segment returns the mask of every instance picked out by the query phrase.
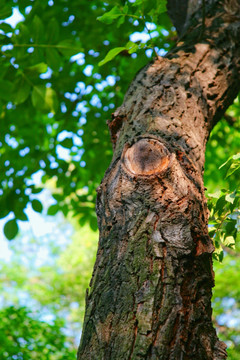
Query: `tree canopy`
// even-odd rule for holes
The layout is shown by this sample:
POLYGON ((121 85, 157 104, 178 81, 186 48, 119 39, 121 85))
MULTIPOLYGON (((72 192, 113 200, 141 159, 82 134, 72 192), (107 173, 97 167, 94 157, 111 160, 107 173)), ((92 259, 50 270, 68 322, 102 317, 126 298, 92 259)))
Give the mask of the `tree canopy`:
MULTIPOLYGON (((1 126, 0 143, 0 217, 5 219, 4 235, 10 240, 14 239, 18 233, 20 222, 28 220, 25 210, 30 203, 34 211, 41 213, 43 208, 39 194, 46 187, 51 189, 55 203, 49 207, 48 214, 54 216, 59 210, 66 216, 74 216, 82 227, 87 221, 93 231, 97 229, 95 210, 96 189, 111 159, 112 151, 109 132, 106 124, 115 108, 121 104, 129 84, 139 70, 154 57, 164 55, 171 47, 177 39, 176 32, 166 12, 166 1, 152 0, 106 1, 48 0, 4 0, 1 5, 0 16, 1 65, 0 84, 0 122, 1 126), (20 21, 15 25, 13 20, 17 15, 20 21), (40 182, 35 181, 36 176, 40 178, 40 182)), ((210 230, 216 246, 215 258, 222 260, 224 252, 230 252, 223 269, 221 264, 217 264, 219 284, 215 291, 216 315, 221 314, 225 308, 220 298, 235 299, 234 306, 239 312, 240 301, 238 292, 232 288, 228 291, 229 281, 225 287, 221 272, 228 275, 230 279, 234 277, 235 266, 239 266, 238 246, 234 249, 237 232, 239 189, 236 185, 239 181, 240 156, 238 155, 240 139, 240 101, 239 96, 213 131, 209 141, 206 153, 205 185, 209 194, 210 221, 211 225, 210 230), (218 168, 227 161, 224 167, 218 168)), ((231 335, 232 343, 239 348, 238 331, 232 330, 231 335)), ((29 316, 25 309, 19 308, 19 316, 29 316)), ((229 331, 221 327, 224 336, 229 336, 229 331)), ((72 280, 68 278, 69 283, 78 281, 75 273, 72 280)))
MULTIPOLYGON (((37 1, 33 3, 29 1, 6 1, 2 11, 2 18, 11 16, 13 6, 17 7, 25 19, 17 24, 15 28, 5 22, 1 22, 1 63, 4 70, 1 74, 0 92, 1 104, 1 168, 5 170, 1 172, 1 217, 7 216, 10 212, 14 212, 14 219, 22 221, 27 220, 24 210, 29 201, 34 210, 41 212, 43 208, 34 195, 39 192, 31 181, 31 176, 41 169, 42 183, 54 177, 57 189, 61 189, 55 197, 58 205, 48 210, 52 215, 59 209, 66 215, 69 211, 81 216, 81 224, 90 219, 91 228, 97 229, 94 212, 95 190, 112 155, 106 122, 111 116, 112 109, 121 103, 126 89, 137 70, 150 60, 143 48, 139 57, 124 50, 114 63, 99 67, 99 61, 103 59, 112 47, 125 45, 132 32, 143 32, 146 25, 130 17, 117 27, 108 23, 101 23, 96 19, 113 6, 101 1, 92 2, 84 1, 37 1)), ((158 30, 159 34, 159 47, 168 48, 170 39, 165 43, 166 32, 172 34, 170 20, 164 15, 158 30)), ((6 236, 11 239, 17 234, 16 220, 12 220, 5 230, 6 236)))

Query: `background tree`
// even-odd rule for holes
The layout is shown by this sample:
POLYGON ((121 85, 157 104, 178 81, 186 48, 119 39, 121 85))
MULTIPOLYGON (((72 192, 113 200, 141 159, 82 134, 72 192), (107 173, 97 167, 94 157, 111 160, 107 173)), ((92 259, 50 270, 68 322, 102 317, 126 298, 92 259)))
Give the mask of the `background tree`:
MULTIPOLYGON (((12 6, 17 6, 24 17, 20 23, 12 27, 4 22, 0 23, 1 33, 1 61, 2 69, 0 87, 1 109, 1 175, 1 218, 9 215, 6 219, 5 234, 10 240, 16 235, 20 221, 27 221, 25 210, 29 201, 35 211, 42 212, 42 207, 38 193, 45 185, 36 188, 33 173, 42 177, 42 184, 51 178, 55 179, 58 190, 54 190, 56 203, 49 208, 49 214, 55 214, 58 210, 75 215, 81 224, 89 220, 92 228, 96 229, 96 220, 94 212, 95 190, 111 158, 111 148, 105 121, 110 118, 114 107, 121 104, 125 92, 136 71, 149 61, 149 55, 154 57, 153 48, 161 55, 173 44, 175 33, 162 4, 152 12, 153 4, 126 2, 125 6, 119 1, 109 4, 105 2, 71 1, 34 1, 6 1, 1 10, 1 17, 6 18, 12 14, 12 6), (112 11, 112 17, 105 16, 105 23, 97 23, 96 19, 108 11, 112 11), (112 62, 99 68, 99 60, 107 60, 119 53, 112 62), (109 51, 115 46, 119 47, 109 56, 109 51), (137 36, 146 39, 136 42, 137 36), (100 162, 95 155, 102 154, 100 162), (116 26, 112 25, 113 20, 117 21, 116 26)), ((239 142, 239 134, 235 130, 239 124, 236 120, 233 128, 225 122, 218 124, 207 152, 207 158, 209 166, 206 170, 206 185, 211 193, 215 191, 216 183, 213 179, 213 173, 220 189, 224 187, 228 192, 215 195, 219 197, 218 208, 224 208, 224 212, 215 211, 212 218, 224 236, 218 232, 216 257, 222 257, 221 243, 230 236, 235 237, 235 224, 229 213, 232 198, 227 198, 234 192, 237 175, 235 173, 224 181, 218 168, 227 157, 236 153, 239 142)), ((239 113, 239 103, 236 101, 227 118, 228 122, 233 122, 239 113)), ((227 241, 223 245, 232 247, 233 243, 227 241)), ((235 332, 231 337, 237 345, 235 332)), ((238 166, 237 159, 232 164, 238 166)), ((222 328, 225 337, 227 330, 222 328)), ((235 296, 237 292, 229 292, 235 296)))

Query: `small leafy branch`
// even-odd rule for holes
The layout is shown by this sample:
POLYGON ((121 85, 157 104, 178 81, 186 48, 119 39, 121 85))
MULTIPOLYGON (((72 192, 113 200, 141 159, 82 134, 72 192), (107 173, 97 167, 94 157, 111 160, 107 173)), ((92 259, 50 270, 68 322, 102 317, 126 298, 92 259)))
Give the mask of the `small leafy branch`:
MULTIPOLYGON (((224 255, 224 250, 235 248, 235 244, 239 237, 240 223, 240 210, 239 206, 240 196, 240 190, 238 186, 233 192, 225 189, 220 190, 212 194, 208 194, 208 206, 210 211, 209 224, 209 234, 213 240, 215 247, 214 258, 221 262, 224 255)), ((219 167, 221 168, 227 166, 226 178, 227 177, 240 170, 240 153, 232 156, 224 163, 219 167)))
POLYGON ((106 24, 112 24, 115 20, 117 28, 125 22, 126 18, 130 18, 136 20, 140 23, 143 23, 144 27, 149 35, 150 41, 150 45, 148 46, 144 43, 136 43, 131 41, 127 42, 125 46, 119 47, 114 48, 109 51, 103 60, 99 62, 100 67, 113 59, 122 51, 126 51, 130 54, 135 53, 139 50, 144 49, 151 49, 155 50, 156 55, 158 55, 153 45, 152 37, 151 36, 151 32, 147 25, 148 21, 152 23, 158 23, 159 15, 166 12, 166 0, 136 0, 135 2, 129 3, 126 1, 124 6, 122 7, 118 5, 113 7, 110 11, 106 12, 101 16, 96 19, 106 24))

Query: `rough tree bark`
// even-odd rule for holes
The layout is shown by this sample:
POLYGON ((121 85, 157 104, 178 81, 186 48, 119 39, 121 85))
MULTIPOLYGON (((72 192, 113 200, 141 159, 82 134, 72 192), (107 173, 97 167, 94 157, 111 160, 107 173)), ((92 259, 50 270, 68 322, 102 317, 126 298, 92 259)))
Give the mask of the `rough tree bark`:
POLYGON ((208 213, 204 194, 203 175, 205 146, 211 130, 233 100, 239 90, 240 6, 239 1, 206 1, 205 30, 201 32, 202 22, 201 1, 181 1, 181 14, 177 9, 177 1, 169 0, 168 5, 170 15, 180 35, 180 42, 166 57, 156 59, 139 72, 129 88, 122 106, 116 110, 109 125, 115 150, 112 162, 98 190, 97 211, 100 233, 98 253, 90 288, 86 298, 86 312, 78 359, 107 360, 153 359, 164 360, 217 360, 226 358, 225 344, 219 341, 212 323, 211 297, 214 278, 212 267, 213 246, 208 234, 208 213), (179 20, 186 19, 184 24, 179 20))

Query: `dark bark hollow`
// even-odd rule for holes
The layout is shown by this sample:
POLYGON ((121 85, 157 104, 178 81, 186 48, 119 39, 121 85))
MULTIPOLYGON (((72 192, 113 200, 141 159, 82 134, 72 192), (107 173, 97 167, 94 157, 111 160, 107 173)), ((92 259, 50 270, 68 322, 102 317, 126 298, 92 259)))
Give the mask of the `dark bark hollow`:
POLYGON ((166 58, 159 58, 140 71, 128 90, 123 104, 114 114, 109 126, 115 150, 112 162, 98 190, 97 211, 100 233, 98 253, 90 288, 86 298, 86 313, 78 359, 107 360, 155 359, 162 360, 220 360, 226 358, 225 345, 218 340, 211 318, 211 290, 214 284, 212 266, 213 245, 208 235, 207 221, 208 217, 202 176, 203 172, 205 145, 211 129, 234 98, 239 88, 239 27, 227 20, 230 15, 215 7, 206 19, 205 40, 196 42, 196 33, 200 34, 198 24, 187 33, 183 44, 179 44, 166 58))

